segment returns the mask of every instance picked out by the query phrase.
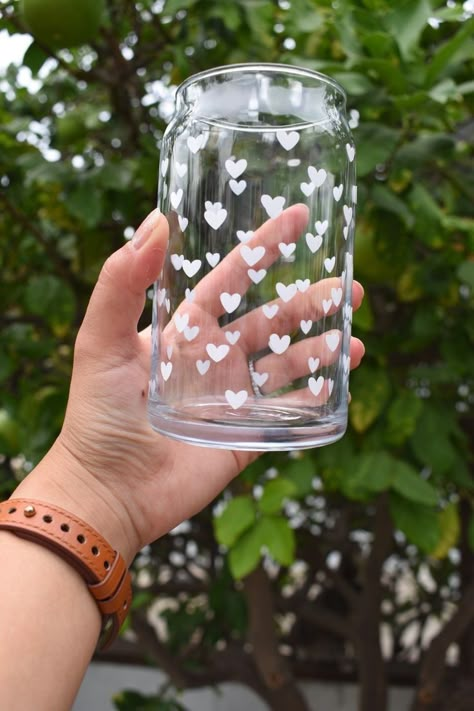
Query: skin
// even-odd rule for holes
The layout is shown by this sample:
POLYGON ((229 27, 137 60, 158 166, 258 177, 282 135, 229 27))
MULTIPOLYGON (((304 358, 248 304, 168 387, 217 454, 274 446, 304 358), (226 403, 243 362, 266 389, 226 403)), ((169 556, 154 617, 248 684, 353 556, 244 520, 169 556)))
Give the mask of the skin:
MULTIPOLYGON (((168 222, 155 210, 138 229, 133 240, 109 257, 101 272, 76 341, 69 400, 62 431, 46 457, 18 486, 13 497, 36 498, 60 506, 82 518, 99 531, 130 564, 136 552, 209 504, 259 453, 198 448, 160 436, 148 424, 146 408, 150 354, 149 330, 139 333, 136 326, 144 306, 144 292, 161 271, 168 244, 168 222)), ((0 640, 0 707, 14 711, 29 708, 52 711, 70 708, 95 647, 100 627, 99 613, 80 575, 51 551, 0 530, 0 600, 0 640)), ((273 219, 273 230, 295 240, 306 218, 303 210, 296 206, 286 211, 280 224, 273 219)), ((243 333, 240 359, 236 350, 236 367, 249 388, 247 359, 254 330, 250 316, 247 324, 241 323, 243 333)), ((201 281, 197 302, 203 318, 213 319, 213 328, 217 328, 218 302, 208 303, 215 291, 206 284, 201 281)), ((292 301, 294 309, 317 316, 320 300, 334 280, 327 280, 328 284, 316 286, 309 297, 292 301)), ((351 339, 351 367, 357 367, 365 352, 361 340, 351 339)), ((229 261, 213 271, 209 275, 214 281, 229 280, 229 261)), ((353 288, 353 308, 359 308, 364 289, 356 282, 353 288)), ((273 233, 267 222, 264 233, 253 237, 258 241, 273 233)), ((232 281, 221 281, 232 294, 232 281)), ((292 363, 298 360, 296 345, 293 352, 292 363)), ((317 356, 317 344, 313 344, 312 355, 317 356)), ((280 387, 276 382, 267 387, 280 387)))

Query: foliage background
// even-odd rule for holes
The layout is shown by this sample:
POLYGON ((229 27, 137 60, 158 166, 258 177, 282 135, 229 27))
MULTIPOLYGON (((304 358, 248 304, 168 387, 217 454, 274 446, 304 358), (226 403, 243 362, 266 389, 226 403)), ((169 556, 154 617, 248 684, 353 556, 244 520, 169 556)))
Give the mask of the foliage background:
MULTIPOLYGON (((67 397, 74 339, 102 261, 133 234, 133 228, 155 204, 159 147, 177 84, 194 72, 222 64, 247 61, 273 61, 297 64, 331 74, 345 87, 354 127, 359 183, 355 272, 366 288, 366 302, 354 320, 354 332, 366 342, 367 354, 362 368, 351 377, 350 431, 339 444, 301 454, 266 455, 205 511, 141 553, 135 564, 136 598, 130 627, 111 658, 155 663, 168 674, 172 685, 148 700, 124 692, 116 701, 119 709, 177 709, 173 688, 197 687, 233 679, 249 685, 274 709, 309 709, 295 681, 305 678, 359 679, 361 711, 383 711, 387 706, 386 680, 414 685, 413 711, 472 708, 474 668, 474 376, 474 246, 472 148, 474 24, 472 3, 406 0, 391 4, 388 0, 228 0, 225 4, 203 0, 107 1, 100 34, 89 45, 59 51, 33 41, 19 66, 10 65, 0 83, 0 240, 2 264, 0 358, 0 493, 4 498, 45 452, 59 431, 67 397)), ((16 2, 2 3, 0 29, 12 34, 26 31, 16 2)))

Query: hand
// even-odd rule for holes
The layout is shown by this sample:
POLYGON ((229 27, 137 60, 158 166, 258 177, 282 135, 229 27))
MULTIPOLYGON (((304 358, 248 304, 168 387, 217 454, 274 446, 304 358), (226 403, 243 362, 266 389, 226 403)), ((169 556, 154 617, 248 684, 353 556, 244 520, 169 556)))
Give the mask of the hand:
MULTIPOLYGON (((157 277, 162 267, 168 243, 168 224, 165 217, 154 211, 139 228, 133 240, 109 257, 101 272, 77 338, 69 399, 64 424, 58 440, 45 458, 17 489, 15 496, 37 497, 71 510, 97 529, 130 562, 137 551, 204 507, 244 468, 256 457, 256 453, 197 448, 159 435, 151 429, 147 417, 147 395, 150 361, 149 328, 138 334, 137 324, 144 305, 144 291, 157 277)), ((268 230, 280 220, 279 230, 285 223, 288 242, 300 231, 302 216, 297 205, 275 220, 269 221, 260 230, 268 230)), ((362 341, 351 339, 351 367, 357 367, 364 353, 362 341)), ((363 296, 363 288, 355 282, 353 290, 353 308, 359 308, 363 296)), ((202 282, 199 289, 203 299, 215 299, 215 295, 205 285, 205 280, 215 277, 212 272, 202 282)))

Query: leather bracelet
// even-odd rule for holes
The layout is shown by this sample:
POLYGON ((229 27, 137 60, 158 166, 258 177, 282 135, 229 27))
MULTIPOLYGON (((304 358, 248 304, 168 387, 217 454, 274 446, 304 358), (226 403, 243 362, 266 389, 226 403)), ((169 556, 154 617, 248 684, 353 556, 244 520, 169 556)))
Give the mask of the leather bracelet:
POLYGON ((113 549, 98 532, 78 517, 56 506, 35 500, 23 499, 10 499, 0 503, 0 528, 14 533, 20 537, 42 545, 57 554, 74 568, 84 579, 103 617, 103 627, 99 645, 102 650, 109 647, 117 635, 130 609, 132 597, 131 576, 121 555, 113 549))

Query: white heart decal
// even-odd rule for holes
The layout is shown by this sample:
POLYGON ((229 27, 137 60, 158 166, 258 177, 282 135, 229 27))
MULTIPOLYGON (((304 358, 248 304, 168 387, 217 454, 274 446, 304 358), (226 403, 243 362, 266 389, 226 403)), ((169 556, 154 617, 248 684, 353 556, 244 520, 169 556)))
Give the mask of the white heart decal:
POLYGON ((254 370, 252 377, 253 380, 258 387, 262 387, 268 379, 269 377, 269 373, 265 372, 263 373, 259 373, 255 371, 254 370))
POLYGON ((235 345, 239 339, 241 334, 240 331, 237 330, 233 332, 227 331, 225 332, 225 336, 230 345, 235 345))
POLYGON ((237 180, 229 180, 229 185, 233 193, 238 196, 239 195, 244 191, 247 186, 247 184, 245 180, 235 181, 237 180))
POLYGON ((157 293, 157 298, 158 304, 160 307, 163 303, 166 296, 166 289, 164 288, 160 288, 157 293))
POLYGON ((200 330, 198 326, 191 327, 187 326, 184 330, 184 336, 187 341, 190 342, 196 338, 199 333, 200 330))
POLYGON ((264 304, 262 307, 263 312, 266 317, 270 320, 275 316, 279 309, 279 308, 278 304, 264 304))
POLYGON ((334 384, 334 380, 333 380, 330 378, 328 378, 328 388, 329 396, 331 395, 333 390, 334 384))
POLYGON ((213 253, 207 252, 206 255, 206 259, 211 267, 214 268, 219 263, 220 259, 220 254, 218 253, 213 253))
POLYGON ((320 363, 320 359, 319 358, 309 357, 308 360, 308 364, 310 372, 313 373, 318 369, 320 363))
POLYGON ((188 137, 187 142, 188 147, 194 155, 203 147, 205 142, 205 138, 204 134, 200 134, 194 137, 192 136, 188 137))
POLYGON ((168 192, 168 186, 166 182, 164 182, 162 190, 163 195, 163 199, 166 199, 168 192))
POLYGON ((340 334, 338 333, 327 333, 329 334, 325 334, 325 340, 328 347, 331 351, 332 352, 334 352, 337 348, 339 344, 340 338, 340 334))
POLYGON ((348 143, 346 145, 346 150, 349 161, 349 162, 353 162, 355 155, 355 147, 348 143))
POLYGON ((314 235, 310 233, 306 233, 306 242, 308 246, 312 253, 316 253, 321 246, 322 242, 322 237, 319 235, 314 235))
POLYGON ((290 335, 285 335, 281 337, 277 333, 272 333, 269 339, 269 346, 272 351, 277 354, 281 354, 285 352, 288 348, 290 344, 291 340, 290 335))
POLYGON ((334 268, 335 264, 335 256, 331 257, 333 258, 326 258, 324 261, 324 266, 327 272, 331 273, 334 268))
POLYGON ((252 282, 256 284, 260 283, 264 278, 266 276, 267 272, 264 268, 261 269, 257 271, 253 269, 249 269, 248 271, 248 275, 252 282))
POLYGON ((167 356, 168 356, 168 360, 171 360, 172 355, 173 351, 173 347, 172 345, 168 345, 166 348, 167 356))
POLYGON ((310 286, 310 281, 308 278, 304 280, 298 279, 297 279, 295 283, 296 283, 297 289, 302 293, 306 292, 310 286))
POLYGON ((352 200, 356 205, 357 203, 358 192, 357 185, 354 185, 352 188, 352 200))
POLYGON ((169 159, 167 158, 163 160, 161 166, 161 173, 163 177, 165 176, 168 169, 169 161, 169 159))
POLYGON ((227 159, 225 163, 226 170, 234 180, 238 178, 245 170, 247 167, 247 162, 244 158, 237 161, 231 159, 227 159))
POLYGON ((339 306, 340 303, 342 299, 342 288, 332 288, 331 291, 332 298, 333 302, 336 307, 339 306))
POLYGON ((313 324, 314 323, 310 320, 301 320, 300 325, 302 331, 305 335, 309 333, 313 324))
POLYGON ((195 295, 195 291, 188 288, 186 288, 185 291, 185 296, 186 300, 191 304, 194 299, 195 295))
POLYGON ((183 196, 183 192, 182 188, 180 188, 175 192, 171 192, 170 197, 171 204, 174 209, 177 209, 181 201, 183 196))
POLYGON ((343 369, 345 373, 348 373, 350 368, 350 356, 343 354, 343 369))
POLYGON ((223 208, 221 202, 213 203, 206 201, 206 210, 204 213, 204 217, 206 221, 212 228, 216 230, 223 224, 226 219, 227 215, 227 210, 223 208))
POLYGON ((332 299, 323 299, 322 304, 324 313, 327 314, 329 311, 332 305, 332 299))
POLYGON ((324 220, 323 222, 320 221, 316 221, 315 224, 316 231, 320 236, 324 235, 328 228, 328 220, 324 220))
POLYGON ((197 360, 196 363, 196 367, 200 375, 205 375, 209 369, 209 368, 211 364, 209 360, 197 360))
POLYGON ((277 196, 273 198, 269 194, 265 194, 261 196, 261 202, 267 213, 270 218, 275 218, 279 216, 283 210, 285 202, 285 198, 281 196, 277 196))
POLYGON ((170 300, 171 299, 167 298, 165 300, 165 308, 169 315, 170 312, 170 306, 171 308, 170 300))
POLYGON ((285 258, 289 258, 292 255, 296 248, 296 243, 288 243, 281 242, 278 246, 281 253, 285 258))
POLYGON ((161 362, 160 367, 162 376, 164 381, 168 380, 171 374, 173 366, 171 362, 166 362, 168 363, 161 362))
POLYGON ((349 226, 345 225, 343 229, 343 235, 345 240, 347 240, 349 232, 349 226))
POLYGON ((343 308, 343 312, 344 318, 348 320, 349 322, 352 318, 352 306, 348 304, 345 304, 343 308))
POLYGON ((238 238, 240 242, 244 243, 248 241, 253 237, 254 231, 251 230, 247 231, 238 230, 236 233, 238 238))
POLYGON ((348 225, 351 223, 353 214, 353 208, 346 205, 344 205, 343 208, 344 217, 347 224, 348 225))
POLYGON ((218 346, 214 344, 210 343, 206 345, 206 350, 211 359, 217 363, 224 359, 230 351, 230 347, 226 344, 222 344, 218 346))
POLYGON ((313 165, 308 168, 308 175, 311 181, 316 187, 320 187, 325 181, 327 176, 327 173, 325 169, 316 169, 313 165))
POLYGON ((222 292, 220 296, 220 300, 224 308, 227 313, 232 313, 237 309, 240 304, 241 300, 241 295, 238 293, 230 294, 226 292, 222 292))
POLYGON ((300 134, 295 131, 291 132, 287 132, 282 130, 276 132, 277 139, 284 149, 288 151, 297 145, 300 139, 300 134))
POLYGON ((304 195, 307 197, 311 196, 314 191, 316 187, 314 183, 310 182, 309 183, 303 182, 301 183, 300 184, 300 188, 304 195))
POLYGON ((177 173, 180 178, 184 177, 187 171, 187 167, 186 163, 182 163, 176 162, 175 164, 175 168, 177 173))
POLYGON ((338 203, 342 195, 343 189, 343 184, 341 184, 338 186, 333 187, 333 196, 335 201, 338 203))
POLYGON ((174 317, 175 324, 176 328, 179 333, 183 333, 184 330, 188 324, 189 320, 189 314, 187 313, 182 314, 178 313, 176 313, 174 317))
POLYGON ((252 248, 247 245, 243 245, 240 249, 240 253, 247 265, 251 267, 255 265, 264 255, 266 250, 264 246, 259 246, 252 248))
POLYGON ((276 285, 276 290, 281 299, 286 303, 290 301, 296 294, 298 290, 296 284, 292 283, 288 285, 278 282, 276 285))
POLYGON ((183 266, 184 259, 184 255, 180 254, 181 255, 175 254, 171 254, 170 259, 171 263, 176 271, 179 271, 183 266))
POLYGON ((181 230, 183 233, 186 229, 189 223, 188 218, 178 215, 178 222, 181 230))
POLYGON ((316 398, 320 394, 324 384, 324 376, 319 376, 317 380, 313 377, 308 378, 308 384, 311 392, 316 398))
POLYGON ((225 397, 230 406, 235 410, 242 406, 248 398, 248 394, 246 390, 242 390, 237 393, 231 390, 225 390, 225 397))
POLYGON ((198 259, 191 261, 184 259, 182 266, 183 270, 188 277, 193 277, 199 270, 201 266, 202 262, 198 259))

